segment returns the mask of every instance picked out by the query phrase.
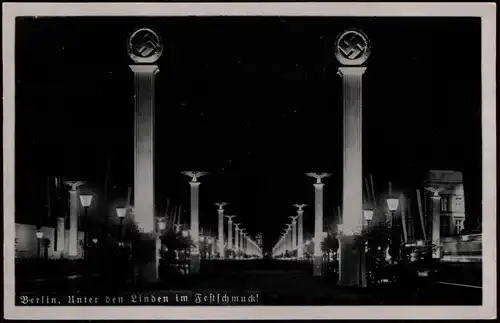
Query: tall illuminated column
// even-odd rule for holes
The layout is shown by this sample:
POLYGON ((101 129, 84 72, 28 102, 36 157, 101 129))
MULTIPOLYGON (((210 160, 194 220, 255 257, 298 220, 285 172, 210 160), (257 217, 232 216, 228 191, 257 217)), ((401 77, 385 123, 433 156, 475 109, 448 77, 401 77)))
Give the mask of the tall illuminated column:
POLYGON ((63 217, 58 217, 57 220, 56 232, 57 236, 57 249, 56 251, 58 256, 64 255, 65 251, 65 218, 63 217))
POLYGON ((235 239, 234 244, 235 244, 234 248, 235 254, 235 258, 238 258, 240 245, 239 244, 239 223, 234 223, 235 239))
POLYGON ((292 246, 292 250, 296 250, 297 248, 297 216, 290 216, 290 217, 292 220, 292 224, 291 229, 292 235, 291 242, 292 246))
POLYGON ((69 258, 78 256, 78 217, 80 209, 80 202, 78 194, 79 187, 85 183, 81 181, 69 181, 64 183, 69 186, 70 186, 69 193, 70 215, 69 213, 69 233, 68 254, 69 258))
POLYGON ((431 198, 433 206, 432 209, 432 222, 431 233, 432 243, 440 247, 436 248, 433 248, 433 258, 439 259, 441 258, 440 237, 440 227, 441 205, 441 197, 439 193, 441 189, 439 188, 425 188, 433 194, 431 198))
POLYGON ((152 29, 142 28, 134 31, 130 36, 127 43, 128 54, 135 64, 129 66, 134 74, 134 98, 135 102, 134 115, 134 219, 140 231, 141 247, 144 251, 148 250, 147 254, 143 253, 145 259, 136 269, 140 273, 139 280, 143 283, 152 283, 158 281, 159 253, 160 243, 155 224, 154 175, 154 123, 155 113, 154 109, 155 99, 155 75, 159 71, 156 62, 160 57, 163 51, 163 47, 160 37, 152 29))
POLYGON ((339 284, 346 286, 356 285, 360 287, 364 286, 365 275, 358 273, 364 270, 360 263, 365 251, 359 248, 353 253, 355 236, 362 226, 364 221, 363 202, 362 142, 362 77, 367 68, 362 66, 368 59, 370 52, 370 44, 366 35, 359 30, 349 29, 340 34, 335 43, 335 56, 342 66, 338 68, 338 73, 342 78, 343 100, 343 127, 344 131, 343 146, 343 192, 342 211, 343 217, 342 221, 344 233, 340 241, 340 257, 339 284))
POLYGON ((323 173, 308 173, 307 175, 316 179, 316 182, 313 184, 315 189, 315 202, 314 206, 315 216, 315 227, 314 239, 313 274, 315 276, 322 276, 322 263, 321 242, 323 238, 323 189, 324 185, 322 182, 322 178, 329 177, 331 174, 323 173))
POLYGON ((239 252, 239 257, 241 260, 244 250, 244 245, 243 247, 244 239, 244 229, 239 229, 239 252))
POLYGON ((224 202, 215 203, 215 204, 218 208, 218 250, 220 258, 220 259, 224 259, 225 258, 224 247, 224 206, 228 205, 228 203, 224 202))
POLYGON ((199 273, 201 260, 200 247, 199 222, 199 189, 200 183, 198 180, 199 177, 207 175, 206 172, 193 171, 181 172, 185 175, 191 177, 190 186, 190 235, 193 245, 191 249, 190 261, 190 265, 191 273, 195 274, 199 273))
POLYGON ((227 247, 229 251, 233 250, 233 221, 232 219, 236 216, 232 215, 230 216, 226 216, 227 219, 228 217, 228 234, 227 247))
POLYGON ((306 204, 296 204, 293 206, 297 208, 298 227, 297 248, 297 258, 302 260, 303 256, 303 212, 304 214, 303 208, 307 206, 306 204))

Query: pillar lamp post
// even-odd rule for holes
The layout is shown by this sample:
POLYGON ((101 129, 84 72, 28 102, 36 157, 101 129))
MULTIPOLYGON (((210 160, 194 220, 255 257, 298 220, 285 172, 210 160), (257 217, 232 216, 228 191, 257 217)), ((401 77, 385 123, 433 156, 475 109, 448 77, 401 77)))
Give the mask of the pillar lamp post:
POLYGON ((400 235, 399 228, 396 221, 395 220, 395 213, 398 208, 399 204, 399 199, 395 197, 391 197, 387 199, 387 204, 389 209, 391 213, 391 230, 392 234, 391 245, 391 249, 393 250, 393 255, 392 253, 391 257, 398 257, 399 255, 400 248, 399 244, 398 239, 400 235))
POLYGON ((292 223, 291 227, 292 233, 292 237, 291 241, 292 245, 292 250, 296 250, 297 248, 297 220, 298 216, 291 216, 288 218, 292 219, 292 223))
POLYGON ((191 254, 191 273, 195 274, 199 273, 200 267, 200 256, 199 224, 199 188, 200 182, 197 181, 199 177, 209 174, 205 172, 193 171, 181 172, 185 175, 191 177, 190 185, 191 187, 191 202, 190 206, 191 217, 190 222, 191 228, 190 232, 193 243, 191 254))
POLYGON ((433 206, 432 219, 432 230, 431 234, 432 242, 435 246, 432 253, 432 257, 436 259, 441 259, 440 232, 440 226, 441 222, 440 218, 441 204, 441 197, 439 193, 442 191, 442 188, 429 187, 425 189, 432 193, 431 197, 433 206))
POLYGON ((244 258, 243 257, 244 251, 244 247, 245 237, 246 233, 244 228, 240 229, 240 259, 244 258))
POLYGON ((127 213, 127 208, 123 208, 119 207, 121 208, 116 208, 116 212, 120 222, 119 225, 119 246, 122 247, 123 247, 124 244, 123 239, 123 221, 127 213))
POLYGON ((224 207, 228 205, 228 203, 226 202, 219 202, 214 204, 218 207, 218 251, 220 259, 224 259, 225 258, 224 247, 224 207))
POLYGON ((90 207, 93 197, 92 195, 80 195, 80 199, 82 206, 84 209, 85 228, 84 235, 84 258, 86 255, 86 251, 89 246, 88 240, 89 234, 90 224, 89 226, 88 212, 88 208, 90 207))
POLYGON ((78 219, 80 203, 79 202, 78 193, 79 187, 85 183, 82 181, 67 181, 64 183, 70 187, 69 192, 69 200, 70 207, 69 222, 69 248, 68 253, 69 257, 76 257, 78 253, 77 247, 78 245, 78 219))
POLYGON ((315 191, 315 224, 314 247, 314 255, 313 262, 314 266, 313 273, 314 276, 322 276, 322 259, 321 244, 323 229, 323 187, 322 178, 328 177, 331 175, 327 173, 308 173, 305 175, 316 179, 316 182, 314 183, 315 191))
POLYGON ((227 249, 231 252, 233 249, 233 218, 236 216, 234 215, 226 216, 227 219, 228 217, 228 232, 227 249))
POLYGON ((294 204, 294 205, 297 209, 298 224, 297 251, 297 257, 298 259, 302 259, 304 255, 303 254, 303 215, 304 213, 303 208, 307 206, 306 204, 294 204))
POLYGON ((240 223, 234 223, 235 238, 234 243, 234 248, 235 258, 238 258, 239 252, 239 229, 240 223))
MULTIPOLYGON (((363 287, 365 283, 364 275, 365 267, 365 251, 364 244, 362 248, 360 245, 359 255, 360 255, 359 263, 359 267, 358 271, 359 277, 358 279, 361 285, 361 287, 363 287)), ((364 224, 366 220, 366 227, 369 228, 371 221, 372 220, 374 211, 371 209, 365 209, 364 212, 364 219, 362 228, 362 232, 365 227, 364 224)))
POLYGON ((44 237, 44 233, 42 231, 38 230, 36 231, 37 243, 37 258, 41 258, 41 241, 43 238, 44 237))
POLYGON ((363 281, 359 283, 357 274, 359 258, 353 250, 355 245, 355 232, 363 225, 363 193, 362 148, 362 77, 366 70, 365 64, 370 56, 371 48, 368 37, 361 30, 349 29, 343 32, 337 37, 334 47, 334 55, 341 66, 338 69, 338 75, 342 78, 343 122, 343 175, 342 220, 344 233, 341 237, 340 252, 339 284, 344 286, 363 285, 363 281))
POLYGON ((154 181, 155 177, 154 156, 155 120, 155 77, 159 71, 157 63, 163 52, 164 47, 161 38, 154 30, 146 28, 140 28, 133 31, 129 36, 127 42, 127 52, 133 63, 129 66, 134 76, 134 150, 134 206, 135 212, 134 221, 139 230, 141 245, 145 246, 142 257, 144 261, 135 264, 136 269, 140 274, 138 278, 140 282, 148 284, 159 282, 159 252, 161 247, 155 222, 155 188, 154 181))

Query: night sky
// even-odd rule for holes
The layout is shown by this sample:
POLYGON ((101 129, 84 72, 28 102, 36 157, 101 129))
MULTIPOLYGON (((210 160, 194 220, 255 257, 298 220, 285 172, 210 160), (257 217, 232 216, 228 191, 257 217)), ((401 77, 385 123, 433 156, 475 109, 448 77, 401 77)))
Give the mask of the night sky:
MULTIPOLYGON (((364 174, 373 174, 376 187, 385 188, 389 179, 395 187, 404 187, 421 181, 426 171, 432 168, 462 170, 472 197, 468 201, 480 213, 481 137, 480 19, 436 18, 259 18, 255 17, 129 18, 80 18, 20 18, 16 23, 16 221, 33 223, 46 216, 46 178, 49 174, 75 180, 87 180, 89 186, 102 187, 107 172, 111 195, 124 198, 133 178, 133 76, 126 48, 127 36, 137 27, 151 27, 162 36, 165 48, 160 60, 156 86, 156 197, 158 208, 164 207, 166 199, 189 206, 189 178, 179 174, 184 170, 208 171, 211 175, 201 178, 201 227, 216 229, 216 201, 230 202, 227 213, 234 213, 251 234, 262 231, 267 246, 271 248, 289 216, 295 214, 293 203, 313 204, 313 179, 306 177, 305 172, 327 171, 334 174, 325 181, 325 218, 333 215, 341 201, 342 173, 342 104, 341 79, 336 73, 339 66, 333 54, 333 44, 337 35, 347 28, 362 29, 371 40, 372 50, 363 79, 364 174)), ((313 229, 313 209, 308 207, 305 214, 305 230, 313 229)))

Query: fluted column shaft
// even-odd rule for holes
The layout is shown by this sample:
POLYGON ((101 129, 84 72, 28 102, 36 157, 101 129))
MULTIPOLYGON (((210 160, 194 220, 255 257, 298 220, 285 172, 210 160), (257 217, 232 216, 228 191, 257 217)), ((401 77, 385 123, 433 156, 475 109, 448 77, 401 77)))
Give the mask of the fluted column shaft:
POLYGON ((222 209, 218 209, 218 251, 221 259, 225 259, 224 248, 224 210, 222 209))
POLYGON ((324 184, 320 183, 314 183, 315 191, 315 225, 314 248, 314 256, 321 256, 321 246, 320 246, 323 234, 323 190, 324 184))
POLYGON ((70 189, 69 193, 70 205, 69 228, 69 248, 68 253, 69 257, 76 257, 78 254, 78 217, 80 209, 80 204, 79 197, 77 189, 70 189))
POLYGON ((362 76, 367 68, 363 67, 354 67, 339 67, 339 74, 342 78, 343 100, 343 127, 344 131, 343 140, 343 188, 342 219, 343 229, 346 234, 340 241, 340 259, 339 284, 346 286, 365 286, 364 263, 364 250, 359 249, 357 252, 353 253, 354 247, 354 238, 353 234, 362 228, 364 219, 363 214, 363 189, 362 144, 362 76))
POLYGON ((305 213, 301 210, 300 210, 296 213, 298 213, 298 230, 297 255, 299 259, 303 258, 303 213, 305 213))
POLYGON ((141 274, 139 278, 143 283, 153 283, 158 281, 159 277, 159 254, 160 242, 156 234, 155 226, 154 173, 154 124, 155 82, 155 76, 158 71, 158 65, 129 65, 134 74, 134 98, 135 102, 134 119, 134 221, 137 225, 141 235, 141 242, 144 246, 146 244, 151 247, 143 249, 149 253, 144 255, 145 261, 138 266, 138 270, 141 274))

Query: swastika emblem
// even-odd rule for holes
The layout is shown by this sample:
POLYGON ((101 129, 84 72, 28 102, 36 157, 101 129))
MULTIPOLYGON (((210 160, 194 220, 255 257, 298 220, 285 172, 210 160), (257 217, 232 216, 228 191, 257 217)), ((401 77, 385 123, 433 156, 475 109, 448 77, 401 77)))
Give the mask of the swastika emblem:
POLYGON ((135 63, 153 63, 157 61, 161 55, 163 50, 162 42, 159 36, 153 30, 144 28, 136 30, 132 34, 128 40, 128 45, 127 47, 129 55, 135 63))
POLYGON ((337 39, 335 46, 335 55, 337 59, 341 64, 346 65, 360 65, 364 63, 368 58, 370 53, 370 45, 369 41, 367 37, 363 32, 354 29, 350 29, 342 33, 337 39))

